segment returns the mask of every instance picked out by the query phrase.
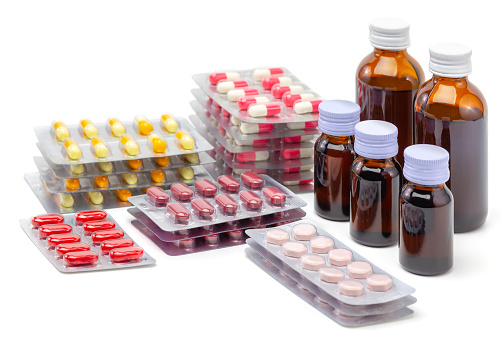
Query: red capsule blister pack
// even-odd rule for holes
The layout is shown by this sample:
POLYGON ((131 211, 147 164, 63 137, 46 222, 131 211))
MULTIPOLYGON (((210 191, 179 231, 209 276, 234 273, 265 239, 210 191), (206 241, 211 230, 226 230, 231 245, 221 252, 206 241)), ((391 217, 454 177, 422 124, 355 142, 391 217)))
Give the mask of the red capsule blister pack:
POLYGON ((201 180, 196 183, 205 187, 217 188, 216 192, 196 192, 198 187, 174 184, 171 189, 164 192, 170 196, 166 205, 160 205, 154 196, 142 195, 129 198, 130 202, 152 219, 162 230, 172 232, 213 225, 282 212, 302 207, 306 205, 305 201, 268 176, 249 173, 244 173, 240 180, 228 175, 219 175, 217 183, 201 180))
POLYGON ((109 214, 101 210, 95 210, 66 215, 51 214, 37 215, 30 218, 20 220, 21 227, 32 241, 50 262, 61 272, 74 272, 102 270, 155 264, 155 260, 139 247, 133 241, 109 214))

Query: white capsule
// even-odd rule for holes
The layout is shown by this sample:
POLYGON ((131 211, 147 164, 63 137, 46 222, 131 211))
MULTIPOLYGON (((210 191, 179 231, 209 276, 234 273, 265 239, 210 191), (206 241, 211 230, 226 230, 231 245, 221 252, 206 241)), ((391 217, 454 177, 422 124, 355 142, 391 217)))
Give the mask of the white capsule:
POLYGON ((260 81, 266 77, 270 76, 271 74, 270 70, 268 69, 256 69, 255 71, 254 69, 253 77, 256 81, 260 81))
POLYGON ((248 86, 248 83, 244 80, 236 80, 232 81, 222 81, 218 83, 216 88, 219 93, 225 94, 234 89, 248 86))
POLYGON ((261 133, 265 133, 270 132, 273 130, 273 124, 261 123, 256 124, 252 123, 248 123, 242 122, 240 125, 240 131, 245 134, 261 133))
POLYGON ((313 107, 311 102, 307 101, 302 101, 296 103, 293 108, 295 113, 300 114, 309 113, 313 111, 313 107))
POLYGON ((235 102, 239 99, 245 96, 245 91, 241 89, 233 89, 235 90, 231 90, 227 93, 227 97, 228 101, 235 102))
POLYGON ((313 135, 303 135, 305 136, 301 136, 301 138, 300 142, 306 142, 314 139, 316 137, 313 135))
POLYGON ((235 116, 231 116, 230 120, 233 125, 236 126, 240 125, 241 121, 242 120, 240 120, 236 117, 235 116))

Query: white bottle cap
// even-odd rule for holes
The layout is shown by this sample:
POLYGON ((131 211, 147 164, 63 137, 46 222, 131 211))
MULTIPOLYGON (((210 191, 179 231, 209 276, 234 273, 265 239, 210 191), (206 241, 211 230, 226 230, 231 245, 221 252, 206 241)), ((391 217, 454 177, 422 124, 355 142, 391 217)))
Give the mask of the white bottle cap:
POLYGON ((440 43, 429 48, 430 56, 429 71, 438 76, 454 78, 464 77, 470 74, 472 70, 471 57, 472 51, 469 47, 455 43, 440 43))
POLYGON ((370 30, 370 42, 372 46, 379 49, 397 51, 407 49, 410 45, 410 38, 409 33, 410 25, 404 20, 396 18, 380 18, 372 21, 369 26, 370 30))
POLYGON ((404 161, 403 174, 406 179, 412 182, 422 185, 436 185, 443 184, 448 180, 450 175, 448 163, 449 161, 449 153, 443 148, 438 146, 426 144, 418 144, 407 147, 404 151, 404 161))
POLYGON ((398 130, 396 126, 388 122, 377 120, 366 120, 355 125, 355 140, 354 149, 357 154, 363 157, 371 159, 386 159, 395 157, 398 152, 398 143, 397 139, 398 135, 398 130))
POLYGON ((318 108, 319 114, 318 128, 323 133, 334 136, 350 136, 354 135, 354 129, 356 124, 360 122, 360 106, 353 102, 345 100, 328 100, 320 103, 318 108))

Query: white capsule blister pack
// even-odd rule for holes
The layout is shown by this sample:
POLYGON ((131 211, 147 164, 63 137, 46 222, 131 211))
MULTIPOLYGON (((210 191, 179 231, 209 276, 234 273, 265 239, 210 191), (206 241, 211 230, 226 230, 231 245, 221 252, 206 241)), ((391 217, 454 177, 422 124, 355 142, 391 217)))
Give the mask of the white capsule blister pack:
POLYGON ((198 153, 211 150, 212 146, 206 141, 186 119, 181 118, 177 120, 179 124, 175 133, 167 132, 159 119, 149 122, 153 130, 147 135, 140 134, 134 126, 134 122, 122 122, 126 132, 120 137, 113 136, 105 123, 95 124, 94 126, 107 151, 106 157, 98 157, 93 149, 92 140, 85 137, 79 125, 71 125, 67 126, 70 136, 63 142, 58 141, 53 135, 51 127, 36 127, 35 131, 40 143, 39 147, 43 154, 55 165, 68 165, 110 162, 151 158, 168 157, 193 153, 198 153), (166 148, 161 152, 155 152, 148 143, 148 136, 155 132, 166 144, 166 148), (184 149, 176 134, 182 132, 186 133, 194 142, 194 146, 189 149, 184 149), (78 158, 72 159, 68 156, 68 146, 81 151, 78 158), (127 142, 136 143, 133 154, 129 154, 123 149, 127 142))
POLYGON ((130 202, 155 222, 164 231, 176 231, 234 221, 281 212, 305 206, 306 202, 286 188, 268 176, 264 175, 247 174, 241 176, 240 180, 224 175, 218 178, 217 185, 198 180, 192 188, 182 184, 175 184, 167 191, 158 191, 155 196, 153 189, 149 194, 129 198, 130 202), (250 187, 249 180, 255 180, 260 186, 250 187))
POLYGON ((264 69, 244 70, 197 74, 192 77, 199 87, 215 102, 229 113, 244 122, 257 124, 262 123, 272 124, 281 123, 318 121, 318 103, 321 101, 316 93, 312 91, 294 75, 285 68, 266 68, 264 69), (292 95, 301 95, 297 100, 295 96, 289 101, 283 98, 285 93, 292 95), (262 77, 260 72, 265 70, 269 72, 268 76, 262 77), (308 103, 297 105, 293 100, 308 103))

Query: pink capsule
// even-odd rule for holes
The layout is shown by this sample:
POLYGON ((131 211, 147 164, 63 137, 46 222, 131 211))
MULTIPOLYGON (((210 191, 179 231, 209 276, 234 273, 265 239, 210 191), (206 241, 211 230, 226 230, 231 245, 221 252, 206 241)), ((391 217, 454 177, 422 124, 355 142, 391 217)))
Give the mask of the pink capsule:
POLYGON ((166 206, 168 202, 170 197, 169 196, 164 190, 158 187, 152 187, 147 190, 147 195, 150 202, 154 205, 158 207, 164 207, 166 206))
POLYGON ((288 85, 292 84, 292 79, 289 77, 267 77, 262 80, 262 85, 265 90, 271 90, 273 86, 278 84, 281 85, 288 85))
POLYGON ((240 193, 240 199, 248 209, 254 209, 252 210, 260 209, 262 206, 263 200, 259 197, 253 192, 248 190, 240 193))
POLYGON ((230 176, 226 175, 221 175, 223 176, 218 177, 218 182, 222 187, 231 192, 235 192, 239 190, 240 188, 240 184, 237 180, 230 176))
POLYGON ((219 81, 224 80, 228 80, 228 81, 241 79, 240 78, 240 74, 237 72, 228 72, 224 73, 223 72, 219 73, 211 73, 209 76, 209 81, 212 85, 216 85, 219 81))
POLYGON ((180 183, 176 183, 172 185, 170 190, 171 190, 172 195, 177 199, 183 201, 191 199, 193 196, 193 192, 186 184, 180 183))
POLYGON ((278 188, 274 187, 268 187, 263 190, 263 195, 267 201, 274 205, 276 205, 281 206, 285 204, 287 198, 285 194, 281 192, 278 188))
POLYGON ((205 179, 204 179, 196 181, 195 184, 195 188, 198 193, 205 197, 213 197, 217 192, 217 186, 215 185, 211 182, 205 179))
POLYGON ((233 230, 235 231, 231 231, 227 232, 228 236, 230 240, 240 240, 244 237, 244 233, 243 230, 233 230))
POLYGON ((268 139, 254 140, 245 141, 237 140, 235 138, 235 142, 237 145, 244 146, 259 146, 266 145, 270 142, 269 141, 268 139))
POLYGON ((248 108, 247 112, 249 116, 254 117, 267 117, 279 115, 282 111, 282 107, 280 103, 272 103, 268 104, 254 104, 248 107, 248 108))
POLYGON ((283 94, 282 98, 282 102, 288 107, 292 107, 296 101, 300 100, 304 101, 311 100, 315 99, 316 97, 314 94, 310 93, 296 93, 296 94, 289 92, 287 92, 283 94))
POLYGON ((250 152, 236 153, 237 160, 240 162, 246 162, 263 161, 268 160, 271 154, 267 151, 259 151, 257 152, 250 152))
POLYGON ((295 113, 298 114, 302 114, 314 112, 318 112, 318 108, 320 104, 323 100, 311 100, 305 101, 299 100, 294 103, 294 104, 293 108, 295 113))
POLYGON ((300 136, 296 136, 292 137, 284 137, 283 139, 284 143, 290 144, 297 143, 303 142, 302 141, 302 137, 300 136))
POLYGON ((223 213, 230 216, 235 215, 238 209, 238 203, 234 201, 231 197, 226 194, 220 194, 216 196, 216 202, 221 208, 223 213))
POLYGON ((170 203, 167 207, 168 212, 172 217, 176 223, 181 222, 185 222, 189 220, 190 214, 190 213, 182 204, 178 203, 170 203))
POLYGON ((242 122, 240 125, 240 131, 245 134, 262 133, 266 133, 270 132, 274 130, 274 128, 273 124, 269 123, 248 123, 242 122))
POLYGON ((284 72, 282 68, 269 68, 265 69, 255 69, 253 73, 253 76, 255 80, 260 81, 264 78, 266 77, 278 75, 283 74, 284 72))
POLYGON ((216 108, 220 109, 222 107, 215 101, 213 101, 212 104, 213 107, 216 108))
POLYGON ((204 236, 203 238, 206 244, 210 245, 214 245, 218 243, 219 241, 219 234, 212 234, 210 235, 204 236))
POLYGON ((253 172, 244 172, 241 176, 241 180, 244 184, 250 188, 259 188, 263 185, 264 181, 264 180, 255 173, 253 172))
POLYGON ((238 105, 241 110, 247 110, 250 105, 257 104, 264 104, 269 102, 270 100, 268 97, 264 96, 246 96, 241 98, 237 100, 238 105))
POLYGON ((284 85, 276 84, 278 85, 273 86, 271 90, 271 92, 274 98, 278 99, 282 99, 283 94, 289 91, 292 95, 293 94, 301 93, 304 89, 301 85, 284 85))
POLYGON ((186 249, 189 248, 194 248, 195 246, 195 240, 192 238, 188 238, 190 239, 186 239, 173 242, 175 246, 186 249))
POLYGON ((256 88, 238 88, 240 89, 235 89, 230 91, 227 93, 227 97, 228 101, 235 102, 239 100, 240 98, 248 96, 257 95, 259 94, 259 90, 256 88))
POLYGON ((231 115, 228 111, 223 108, 222 107, 221 114, 222 115, 226 117, 230 117, 231 115))
POLYGON ((303 148, 299 149, 291 149, 283 150, 281 151, 281 155, 283 159, 298 159, 302 158, 311 157, 313 156, 313 152, 311 148, 303 148))
POLYGON ((222 80, 224 81, 220 81, 217 85, 216 88, 219 93, 225 94, 234 89, 248 87, 249 83, 248 82, 244 80, 240 80, 228 81, 222 80))
POLYGON ((200 198, 199 198, 197 199, 196 199, 191 202, 192 208, 196 215, 201 218, 211 217, 214 213, 214 207, 204 199, 200 198))
POLYGON ((310 121, 308 122, 299 122, 287 123, 287 128, 291 130, 308 129, 318 128, 318 121, 310 121))

